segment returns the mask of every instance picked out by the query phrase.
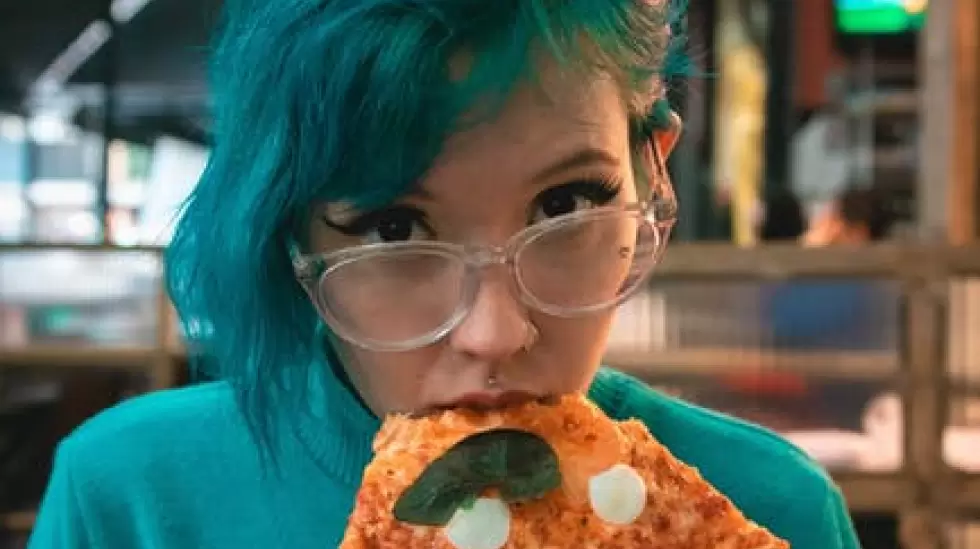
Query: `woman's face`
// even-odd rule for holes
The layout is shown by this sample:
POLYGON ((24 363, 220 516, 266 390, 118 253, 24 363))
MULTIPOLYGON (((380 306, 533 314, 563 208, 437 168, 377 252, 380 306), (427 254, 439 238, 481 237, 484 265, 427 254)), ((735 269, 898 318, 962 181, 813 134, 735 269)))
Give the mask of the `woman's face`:
MULTIPOLYGON (((594 206, 632 203, 639 199, 631 161, 625 108, 614 82, 603 80, 576 85, 570 82, 548 87, 549 94, 528 88, 517 93, 496 119, 451 137, 418 189, 364 226, 364 213, 336 203, 320 207, 311 233, 314 251, 325 252, 373 242, 396 240, 435 240, 462 244, 502 246, 521 229, 555 216, 594 206)), ((586 389, 593 377, 604 350, 614 310, 569 319, 551 316, 526 307, 518 296, 510 270, 499 264, 481 270, 480 286, 468 315, 442 340, 414 351, 374 352, 338 340, 338 350, 351 381, 369 407, 380 416, 393 412, 408 412, 475 401, 491 401, 509 393, 541 397, 586 389)), ((664 146, 672 146, 673 136, 662 136, 664 146)))

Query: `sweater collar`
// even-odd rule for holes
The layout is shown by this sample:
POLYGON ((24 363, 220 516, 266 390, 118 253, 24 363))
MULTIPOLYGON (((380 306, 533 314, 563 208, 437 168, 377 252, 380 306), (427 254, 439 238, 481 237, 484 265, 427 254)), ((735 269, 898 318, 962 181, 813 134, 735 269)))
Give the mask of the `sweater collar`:
POLYGON ((353 387, 338 360, 329 356, 313 364, 309 395, 309 411, 299 418, 296 431, 299 442, 309 450, 320 469, 330 476, 348 485, 356 485, 360 483, 363 471, 373 455, 372 444, 381 424, 380 420, 365 406, 353 387))

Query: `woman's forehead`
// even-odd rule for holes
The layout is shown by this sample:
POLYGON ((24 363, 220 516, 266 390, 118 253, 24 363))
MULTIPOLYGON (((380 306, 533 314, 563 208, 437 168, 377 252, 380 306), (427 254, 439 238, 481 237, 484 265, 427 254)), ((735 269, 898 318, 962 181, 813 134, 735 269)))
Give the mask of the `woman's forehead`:
POLYGON ((438 194, 438 186, 445 176, 477 176, 489 169, 513 179, 528 181, 554 164, 583 151, 596 151, 618 163, 629 160, 627 112, 616 86, 612 81, 604 79, 586 83, 567 82, 565 86, 524 86, 517 90, 495 117, 449 137, 421 185, 430 194, 438 194))
MULTIPOLYGON (((428 170, 413 188, 402 198, 427 204, 451 216, 475 214, 474 205, 486 205, 510 196, 528 194, 545 185, 559 183, 556 179, 573 172, 602 169, 603 173, 628 171, 630 164, 627 110, 616 83, 610 79, 577 80, 547 74, 539 82, 520 86, 493 116, 449 136, 428 170)), ((355 217, 361 212, 348 201, 324 205, 323 213, 339 221, 355 217)))

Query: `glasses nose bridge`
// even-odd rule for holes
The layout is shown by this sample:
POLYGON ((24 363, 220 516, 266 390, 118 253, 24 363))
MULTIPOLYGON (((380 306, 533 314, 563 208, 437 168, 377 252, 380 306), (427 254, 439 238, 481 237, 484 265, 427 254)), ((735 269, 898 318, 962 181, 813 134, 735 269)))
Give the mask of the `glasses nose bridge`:
POLYGON ((512 262, 512 253, 509 246, 483 245, 475 246, 467 250, 467 263, 476 270, 482 270, 488 267, 496 265, 509 266, 512 262))

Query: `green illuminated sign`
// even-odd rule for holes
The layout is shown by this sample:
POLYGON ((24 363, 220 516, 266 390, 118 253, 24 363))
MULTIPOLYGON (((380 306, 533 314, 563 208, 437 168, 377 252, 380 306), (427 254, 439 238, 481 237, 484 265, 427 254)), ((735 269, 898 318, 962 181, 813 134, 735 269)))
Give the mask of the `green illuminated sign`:
POLYGON ((924 26, 929 0, 836 0, 835 5, 837 27, 841 32, 849 34, 898 34, 918 31, 924 26))

